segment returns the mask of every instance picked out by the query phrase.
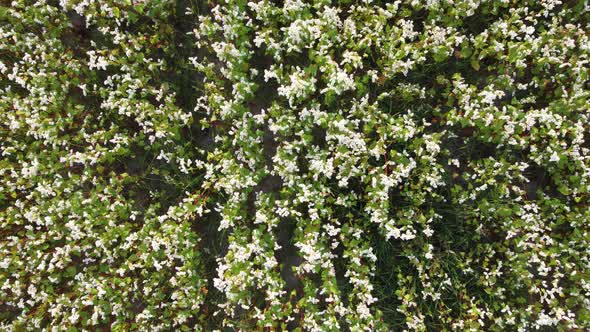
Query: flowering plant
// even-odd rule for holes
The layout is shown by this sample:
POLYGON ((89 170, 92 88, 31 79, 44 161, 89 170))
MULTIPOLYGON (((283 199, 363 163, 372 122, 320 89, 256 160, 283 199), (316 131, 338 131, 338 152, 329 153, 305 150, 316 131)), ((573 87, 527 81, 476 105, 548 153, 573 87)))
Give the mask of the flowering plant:
POLYGON ((82 330, 389 331, 477 331, 590 330, 590 180, 588 3, 584 1, 541 0, 470 1, 456 0, 401 1, 299 0, 142 1, 16 0, 0 10, 0 180, 0 326, 6 330, 82 330))

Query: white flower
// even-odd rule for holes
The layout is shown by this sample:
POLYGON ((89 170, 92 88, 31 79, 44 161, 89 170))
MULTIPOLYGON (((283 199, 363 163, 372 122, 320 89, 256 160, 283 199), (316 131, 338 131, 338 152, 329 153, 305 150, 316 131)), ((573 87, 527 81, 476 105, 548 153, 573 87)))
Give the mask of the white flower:
POLYGON ((425 254, 425 258, 430 260, 431 259, 433 258, 433 253, 432 255, 433 247, 430 243, 428 246, 428 249, 426 253, 425 254))
POLYGON ((305 73, 297 66, 295 71, 290 77, 290 85, 281 85, 278 89, 278 94, 287 98, 291 106, 293 106, 296 99, 306 97, 309 93, 313 91, 315 87, 316 79, 314 78, 307 78, 305 73))

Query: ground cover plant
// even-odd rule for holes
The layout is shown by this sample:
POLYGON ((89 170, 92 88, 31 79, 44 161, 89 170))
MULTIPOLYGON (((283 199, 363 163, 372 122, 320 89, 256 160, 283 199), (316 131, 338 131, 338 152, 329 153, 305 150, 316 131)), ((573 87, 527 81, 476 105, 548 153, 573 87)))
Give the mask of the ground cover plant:
POLYGON ((4 0, 0 10, 0 330, 91 331, 95 330, 192 331, 582 331, 590 329, 590 126, 589 117, 590 5, 585 1, 545 0, 429 0, 425 1, 271 0, 98 0, 4 0))

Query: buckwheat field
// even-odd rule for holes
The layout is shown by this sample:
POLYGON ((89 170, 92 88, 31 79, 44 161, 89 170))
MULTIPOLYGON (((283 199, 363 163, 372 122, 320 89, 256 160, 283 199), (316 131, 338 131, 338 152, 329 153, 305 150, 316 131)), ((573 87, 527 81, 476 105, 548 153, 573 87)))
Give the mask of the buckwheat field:
POLYGON ((0 331, 590 331, 590 4, 585 0, 49 0, 0 0, 0 331))

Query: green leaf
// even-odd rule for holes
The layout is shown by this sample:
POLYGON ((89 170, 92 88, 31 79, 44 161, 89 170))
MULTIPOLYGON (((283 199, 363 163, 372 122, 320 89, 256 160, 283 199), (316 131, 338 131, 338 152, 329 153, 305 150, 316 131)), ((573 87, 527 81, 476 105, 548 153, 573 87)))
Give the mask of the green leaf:
POLYGON ((473 69, 476 69, 474 70, 479 71, 480 67, 480 65, 479 60, 474 57, 472 57, 470 63, 473 69))
POLYGON ((449 48, 445 46, 440 46, 434 49, 433 57, 436 62, 442 62, 449 58, 449 48))

